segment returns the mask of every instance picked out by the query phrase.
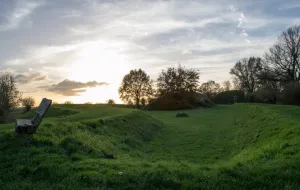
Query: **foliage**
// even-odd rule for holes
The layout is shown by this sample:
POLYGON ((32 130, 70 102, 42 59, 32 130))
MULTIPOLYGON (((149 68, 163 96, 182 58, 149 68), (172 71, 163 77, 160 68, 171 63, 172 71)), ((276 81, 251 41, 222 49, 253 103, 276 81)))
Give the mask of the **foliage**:
POLYGON ((247 96, 248 101, 254 103, 263 103, 276 104, 277 100, 277 92, 270 88, 261 88, 256 91, 257 92, 249 93, 247 96))
POLYGON ((86 102, 83 104, 94 104, 91 102, 86 102))
POLYGON ((236 96, 237 98, 237 102, 245 102, 245 96, 243 91, 239 90, 231 90, 229 91, 225 91, 218 94, 214 97, 213 102, 217 104, 230 104, 234 103, 233 98, 233 96, 236 96))
POLYGON ((75 104, 71 101, 65 101, 64 105, 65 104, 75 104))
POLYGON ((260 73, 262 70, 262 66, 261 59, 259 58, 251 57, 249 58, 245 58, 237 62, 234 67, 230 70, 230 74, 234 76, 237 83, 241 90, 245 91, 250 93, 255 91, 259 86, 259 77, 260 73))
POLYGON ((152 110, 170 110, 187 109, 191 109, 199 107, 209 107, 213 105, 213 103, 204 95, 194 92, 180 92, 182 93, 171 94, 173 93, 166 94, 156 99, 151 101, 147 107, 147 109, 152 110), (203 102, 201 101, 201 97, 203 97, 203 102))
POLYGON ((127 103, 134 102, 137 107, 138 108, 139 108, 141 99, 151 97, 153 94, 152 81, 150 80, 150 76, 146 74, 144 70, 138 69, 140 70, 131 70, 128 74, 124 76, 121 86, 119 89, 119 94, 121 99, 127 103))
POLYGON ((13 77, 14 76, 7 75, 4 75, 0 76, 0 108, 7 112, 19 105, 19 104, 21 100, 21 94, 18 90, 16 86, 16 83, 13 77))
POLYGON ((296 105, 300 106, 300 83, 298 82, 289 82, 285 87, 282 93, 282 103, 290 105, 296 105))
POLYGON ((199 92, 207 96, 208 98, 213 99, 218 93, 222 91, 222 90, 219 83, 214 82, 216 81, 210 80, 207 82, 202 84, 199 89, 199 92))
POLYGON ((109 99, 108 101, 107 99, 107 104, 111 104, 110 105, 116 104, 114 100, 113 99, 109 99))
POLYGON ((26 112, 30 111, 33 106, 35 105, 35 101, 34 98, 30 97, 25 97, 27 98, 24 98, 21 100, 23 108, 24 106, 25 108, 25 112, 26 112))
POLYGON ((265 60, 264 71, 262 74, 261 78, 265 80, 280 82, 285 83, 293 81, 299 81, 299 78, 297 78, 296 73, 300 71, 300 25, 295 25, 297 26, 290 27, 279 36, 278 40, 275 45, 273 45, 265 55, 265 60))
POLYGON ((199 72, 194 69, 187 69, 179 65, 177 68, 173 67, 168 67, 166 71, 162 70, 157 80, 157 84, 158 92, 159 96, 163 96, 165 94, 173 94, 180 93, 185 91, 192 92, 196 92, 198 87, 199 79, 200 75, 199 72))

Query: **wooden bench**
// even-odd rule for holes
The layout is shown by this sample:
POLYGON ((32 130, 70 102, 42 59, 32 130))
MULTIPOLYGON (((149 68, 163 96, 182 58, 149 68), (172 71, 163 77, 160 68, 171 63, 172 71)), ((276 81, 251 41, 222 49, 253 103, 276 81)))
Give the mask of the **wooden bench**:
POLYGON ((40 104, 36 110, 35 111, 35 116, 31 119, 17 119, 16 122, 16 127, 15 132, 19 134, 31 134, 35 133, 43 118, 47 111, 51 105, 52 104, 52 100, 44 98, 43 98, 40 104))

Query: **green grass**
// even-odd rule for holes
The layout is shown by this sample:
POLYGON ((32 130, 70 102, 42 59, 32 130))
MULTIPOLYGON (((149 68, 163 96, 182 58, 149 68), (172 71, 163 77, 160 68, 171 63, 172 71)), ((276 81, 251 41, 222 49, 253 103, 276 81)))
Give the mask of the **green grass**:
MULTIPOLYGON (((300 108, 291 106, 268 105, 258 104, 237 104, 230 106, 218 106, 211 108, 184 111, 191 117, 185 118, 175 118, 177 111, 138 111, 133 109, 102 105, 52 105, 36 134, 29 136, 17 136, 13 133, 14 123, 0 125, 0 189, 171 189, 300 189, 300 108)), ((30 118, 34 112, 17 115, 18 118, 30 118)))

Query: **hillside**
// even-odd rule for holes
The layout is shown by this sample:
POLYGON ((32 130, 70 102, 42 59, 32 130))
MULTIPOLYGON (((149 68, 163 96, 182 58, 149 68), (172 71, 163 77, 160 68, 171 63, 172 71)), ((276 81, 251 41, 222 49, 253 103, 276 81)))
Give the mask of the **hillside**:
MULTIPOLYGON (((300 107, 256 104, 238 104, 230 106, 218 106, 211 108, 185 111, 191 117, 185 118, 175 118, 177 111, 137 111, 133 109, 113 107, 101 105, 53 105, 36 134, 29 136, 16 136, 11 132, 14 128, 14 123, 0 125, 0 186, 4 189, 105 189, 109 188, 120 189, 163 189, 259 189, 300 189, 300 183, 300 107)), ((19 117, 30 117, 30 113, 19 117)))

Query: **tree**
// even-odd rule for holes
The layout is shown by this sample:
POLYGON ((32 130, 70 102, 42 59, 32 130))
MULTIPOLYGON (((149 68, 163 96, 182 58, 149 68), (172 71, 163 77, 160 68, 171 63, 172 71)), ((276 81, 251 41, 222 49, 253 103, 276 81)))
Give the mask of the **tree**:
POLYGON ((299 81, 299 76, 297 79, 297 74, 300 70, 300 24, 289 28, 279 36, 278 40, 275 45, 273 45, 265 55, 264 70, 263 75, 262 73, 261 79, 278 82, 285 83, 296 81, 299 81))
POLYGON ((223 82, 223 87, 224 91, 228 91, 231 90, 231 82, 228 80, 223 82))
POLYGON ((113 99, 109 99, 108 101, 107 99, 107 104, 111 104, 110 105, 116 104, 114 100, 113 99))
POLYGON ((199 91, 204 94, 211 99, 215 97, 220 91, 221 87, 220 89, 220 84, 219 84, 212 80, 207 81, 209 82, 204 83, 200 86, 199 91))
POLYGON ((26 112, 30 111, 33 106, 35 105, 35 101, 34 98, 30 97, 27 97, 22 99, 22 104, 25 108, 25 112, 26 112))
POLYGON ((119 89, 119 94, 121 99, 129 104, 130 100, 131 102, 135 102, 135 104, 139 109, 141 99, 144 98, 148 98, 152 96, 153 94, 152 81, 150 80, 150 76, 146 74, 144 70, 138 69, 140 70, 131 70, 128 74, 124 76, 122 83, 119 89))
POLYGON ((73 102, 71 101, 65 101, 64 105, 65 104, 73 104, 73 102))
POLYGON ((86 102, 83 104, 90 105, 94 103, 91 102, 86 102))
POLYGON ((193 92, 197 91, 199 80, 200 75, 199 72, 194 69, 187 69, 179 65, 178 68, 170 67, 165 71, 163 69, 159 76, 157 80, 157 85, 159 96, 162 96, 167 93, 176 94, 184 91, 193 92))
POLYGON ((147 102, 145 98, 142 98, 141 101, 142 106, 145 106, 147 102))
POLYGON ((11 109, 19 105, 19 104, 21 100, 21 94, 18 90, 16 86, 16 83, 13 77, 14 76, 6 75, 2 75, 4 76, 0 76, 0 109, 1 109, 6 112, 9 112, 10 110, 11 109))
POLYGON ((249 57, 251 58, 245 58, 237 62, 234 67, 230 70, 230 74, 235 76, 234 81, 237 83, 236 86, 240 86, 241 90, 245 91, 246 92, 254 92, 259 86, 259 77, 262 70, 262 67, 261 58, 249 57))

